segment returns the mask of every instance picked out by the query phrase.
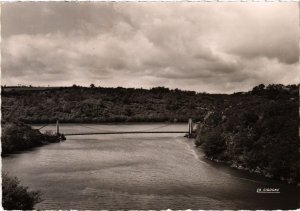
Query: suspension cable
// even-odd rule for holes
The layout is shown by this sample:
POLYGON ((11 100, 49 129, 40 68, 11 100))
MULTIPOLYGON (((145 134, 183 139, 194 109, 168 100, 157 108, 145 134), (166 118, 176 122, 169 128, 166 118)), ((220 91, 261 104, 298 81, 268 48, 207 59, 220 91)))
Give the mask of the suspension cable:
POLYGON ((38 128, 38 130, 39 130, 49 125, 50 124, 46 124, 46 125, 41 126, 43 127, 38 128))
MULTIPOLYGON (((150 131, 166 127, 172 124, 173 123, 168 123, 170 124, 166 124, 161 126, 148 129, 138 130, 133 131, 133 132, 137 132, 150 131)), ((92 128, 94 127, 87 126, 80 124, 78 124, 79 126, 90 129, 95 131, 104 132, 115 132, 117 131, 107 130, 103 130, 96 128, 92 128)))
POLYGON ((114 131, 106 130, 102 130, 98 128, 95 128, 87 126, 80 124, 78 124, 79 126, 90 129, 95 131, 104 132, 116 132, 114 131))

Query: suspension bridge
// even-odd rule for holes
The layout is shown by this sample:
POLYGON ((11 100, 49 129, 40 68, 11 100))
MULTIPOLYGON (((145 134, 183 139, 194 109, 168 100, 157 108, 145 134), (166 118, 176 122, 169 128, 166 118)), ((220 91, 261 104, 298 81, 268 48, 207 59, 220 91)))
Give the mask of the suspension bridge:
MULTIPOLYGON (((165 134, 169 133, 170 134, 174 133, 181 134, 187 134, 188 138, 189 136, 190 138, 195 131, 195 127, 198 123, 193 123, 192 119, 188 119, 188 126, 186 131, 182 130, 177 130, 179 131, 173 130, 158 130, 164 127, 166 127, 172 124, 172 123, 167 124, 162 126, 149 129, 132 131, 113 131, 101 130, 97 128, 93 128, 85 125, 77 124, 77 125, 93 130, 93 131, 74 133, 61 133, 60 130, 60 125, 58 120, 57 119, 56 126, 56 132, 55 132, 57 136, 70 136, 89 135, 104 135, 123 134, 165 134)), ((50 124, 46 124, 37 129, 40 130, 46 127, 50 124)))

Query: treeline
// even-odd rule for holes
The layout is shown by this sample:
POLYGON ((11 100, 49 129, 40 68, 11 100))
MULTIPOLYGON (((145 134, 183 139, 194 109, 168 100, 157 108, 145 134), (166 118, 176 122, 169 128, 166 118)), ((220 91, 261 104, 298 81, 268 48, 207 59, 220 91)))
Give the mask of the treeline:
POLYGON ((162 87, 157 87, 150 90, 118 87, 119 88, 84 87, 74 86, 69 87, 42 89, 29 88, 25 89, 11 89, 8 87, 2 87, 2 118, 8 121, 12 119, 17 119, 26 123, 45 123, 54 122, 58 119, 62 122, 82 123, 121 122, 160 122, 171 121, 186 122, 189 117, 199 121, 207 111, 212 109, 218 100, 227 95, 212 95, 190 91, 172 90, 162 87))
POLYGON ((2 155, 5 155, 19 151, 25 150, 34 147, 41 146, 45 144, 59 142, 60 138, 55 135, 50 133, 42 134, 39 130, 33 129, 29 126, 21 122, 17 121, 13 121, 9 122, 5 121, 2 121, 1 127, 2 127, 1 139, 2 147, 2 155))
POLYGON ((249 92, 242 95, 239 94, 233 95, 222 103, 216 106, 209 116, 199 127, 197 132, 196 145, 203 148, 205 154, 208 158, 229 163, 233 167, 248 170, 272 178, 286 180, 290 183, 300 183, 299 138, 299 87, 295 85, 288 86, 278 85, 270 85, 266 87, 263 85, 259 85, 249 92))

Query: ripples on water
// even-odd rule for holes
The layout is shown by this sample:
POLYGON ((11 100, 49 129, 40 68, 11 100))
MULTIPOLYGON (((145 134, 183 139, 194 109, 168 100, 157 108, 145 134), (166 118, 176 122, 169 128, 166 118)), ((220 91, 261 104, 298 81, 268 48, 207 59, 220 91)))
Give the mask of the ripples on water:
MULTIPOLYGON (((128 134, 126 135, 97 135, 68 137, 67 141, 40 147, 24 153, 13 155, 3 159, 3 169, 13 175, 19 177, 23 184, 27 185, 33 189, 39 189, 43 194, 44 201, 36 205, 36 209, 168 209, 295 209, 298 205, 297 191, 295 187, 242 172, 230 169, 221 165, 203 159, 203 154, 194 150, 192 141, 185 138, 180 134, 128 134), (280 188, 281 194, 257 194, 255 189, 267 187, 280 188)), ((138 125, 89 125, 84 128, 77 125, 63 125, 60 130, 64 132, 86 132, 96 128, 113 131, 123 130, 142 130, 160 126, 159 124, 142 124, 138 125)), ((176 124, 162 129, 167 130, 179 130, 186 129, 186 125, 176 124)))

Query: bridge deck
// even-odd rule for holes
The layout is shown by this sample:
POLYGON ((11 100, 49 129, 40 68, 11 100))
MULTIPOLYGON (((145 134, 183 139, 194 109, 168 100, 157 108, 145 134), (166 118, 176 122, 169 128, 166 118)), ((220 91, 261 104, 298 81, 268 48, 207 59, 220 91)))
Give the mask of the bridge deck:
POLYGON ((99 135, 103 134, 104 135, 121 134, 145 134, 150 133, 148 134, 153 133, 151 134, 156 133, 188 133, 188 131, 124 131, 120 132, 96 132, 80 133, 75 133, 65 134, 63 135, 68 136, 85 135, 99 135))

